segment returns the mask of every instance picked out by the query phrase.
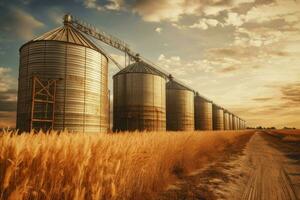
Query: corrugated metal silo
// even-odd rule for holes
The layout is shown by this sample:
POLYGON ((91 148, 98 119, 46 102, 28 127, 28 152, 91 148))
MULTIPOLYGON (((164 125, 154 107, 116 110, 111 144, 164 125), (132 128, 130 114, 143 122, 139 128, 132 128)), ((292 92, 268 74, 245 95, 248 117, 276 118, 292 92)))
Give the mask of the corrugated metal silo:
POLYGON ((230 119, 228 111, 224 110, 224 130, 230 130, 230 119))
POLYGON ((194 93, 188 88, 175 81, 170 77, 170 80, 167 82, 166 87, 166 101, 167 123, 167 130, 176 131, 194 131, 194 93))
POLYGON ((241 130, 243 130, 244 129, 243 124, 243 120, 241 118, 240 122, 241 126, 241 130))
POLYGON ((107 83, 108 71, 108 59, 86 36, 67 23, 64 26, 51 31, 23 45, 20 50, 19 82, 17 116, 17 128, 23 131, 29 131, 30 128, 40 129, 41 128, 48 129, 53 120, 53 129, 58 130, 67 129, 74 132, 88 132, 90 133, 107 132, 108 126, 108 87, 107 83), (47 88, 50 82, 56 80, 56 88, 47 88), (55 100, 50 102, 49 96, 55 100), (53 89, 54 93, 48 93, 53 89), (47 94, 45 87, 49 90, 47 94), (42 84, 45 88, 43 90, 42 84))
POLYGON ((213 130, 212 111, 212 102, 202 97, 197 93, 196 94, 194 97, 194 106, 195 124, 195 130, 213 130))
POLYGON ((238 118, 239 117, 235 116, 235 130, 239 130, 238 118))
POLYGON ((241 120, 242 128, 243 131, 244 129, 244 120, 241 120))
POLYGON ((233 130, 233 126, 232 117, 233 115, 230 113, 228 113, 229 117, 229 130, 233 130))
POLYGON ((236 120, 236 116, 234 115, 232 115, 232 130, 237 130, 236 120))
POLYGON ((114 97, 113 100, 113 127, 114 131, 133 131, 137 130, 141 131, 145 130, 152 131, 166 131, 166 91, 165 87, 166 81, 164 75, 153 67, 142 61, 139 61, 128 66, 113 76, 114 97))
POLYGON ((215 104, 213 104, 213 129, 216 130, 224 130, 224 110, 220 107, 215 104))

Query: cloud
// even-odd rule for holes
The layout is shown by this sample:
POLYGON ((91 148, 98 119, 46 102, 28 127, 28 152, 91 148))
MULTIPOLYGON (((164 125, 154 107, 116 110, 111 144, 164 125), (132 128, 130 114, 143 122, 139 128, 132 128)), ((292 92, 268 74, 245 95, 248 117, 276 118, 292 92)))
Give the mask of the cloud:
POLYGON ((16 119, 16 112, 6 112, 0 111, 0 128, 5 128, 9 127, 11 128, 15 127, 16 119))
POLYGON ((105 8, 109 10, 121 10, 123 5, 125 4, 124 0, 108 0, 109 3, 105 5, 105 8))
POLYGON ((226 21, 225 25, 241 26, 242 25, 245 23, 245 18, 244 20, 245 16, 243 15, 239 15, 238 13, 232 12, 228 12, 227 14, 227 18, 224 20, 226 21))
POLYGON ((211 63, 215 62, 215 64, 222 66, 234 65, 245 66, 249 66, 252 68, 260 68, 264 65, 269 65, 272 60, 279 58, 284 58, 288 59, 293 56, 293 54, 283 49, 280 49, 280 46, 274 45, 267 46, 245 45, 233 45, 225 47, 217 48, 213 48, 206 50, 204 57, 211 63))
POLYGON ((229 1, 219 1, 219 4, 217 0, 213 3, 215 1, 210 1, 208 2, 212 2, 207 4, 203 7, 203 11, 206 16, 217 16, 221 14, 223 12, 227 12, 233 10, 243 10, 246 5, 247 8, 250 4, 252 6, 255 2, 255 0, 231 0, 229 1))
POLYGON ((56 24, 57 25, 61 25, 63 21, 63 17, 65 14, 66 13, 64 9, 60 7, 52 7, 48 9, 48 16, 51 21, 52 22, 56 24))
MULTIPOLYGON (((177 21, 181 18, 186 15, 197 16, 203 15, 207 16, 212 15, 216 16, 221 12, 225 10, 229 9, 240 4, 241 3, 237 1, 225 0, 213 0, 215 1, 207 0, 164 0, 158 1, 146 0, 137 1, 132 7, 134 11, 140 15, 146 21, 156 22, 165 21, 177 21)), ((252 2, 253 0, 242 1, 245 2, 252 2)))
POLYGON ((161 27, 157 27, 156 29, 155 27, 155 30, 157 33, 161 33, 162 32, 162 28, 161 27))
POLYGON ((261 23, 267 21, 271 21, 275 19, 281 19, 286 17, 290 18, 290 15, 296 13, 300 13, 299 9, 300 3, 299 1, 289 0, 278 0, 275 2, 271 2, 273 3, 258 6, 254 6, 251 10, 249 10, 245 16, 245 20, 248 22, 252 22, 261 23))
POLYGON ((101 4, 99 1, 95 0, 83 0, 83 5, 87 8, 91 9, 95 9, 99 11, 108 10, 118 11, 124 9, 125 9, 125 1, 123 0, 108 0, 101 4))
POLYGON ((183 80, 188 83, 192 83, 192 79, 191 76, 198 76, 197 74, 201 73, 202 74, 212 72, 214 71, 213 67, 206 61, 208 60, 183 60, 181 57, 177 56, 166 56, 162 54, 158 57, 157 62, 161 68, 169 73, 171 73, 176 79, 176 77, 183 80))
POLYGON ((16 111, 16 101, 17 91, 15 89, 11 89, 3 92, 0 92, 0 111, 16 111))
POLYGON ((181 15, 185 13, 184 2, 185 1, 179 0, 165 0, 157 1, 147 0, 143 0, 141 1, 136 1, 136 3, 132 5, 133 11, 141 16, 142 16, 143 20, 151 22, 159 22, 165 20, 173 21, 178 21, 181 15))
POLYGON ((222 73, 225 73, 235 71, 239 69, 237 66, 230 66, 228 67, 224 67, 219 70, 218 71, 222 73))
POLYGON ((216 16, 218 15, 223 11, 230 9, 231 7, 227 5, 222 5, 220 6, 207 6, 203 8, 203 11, 206 16, 216 16))
POLYGON ((11 69, 9 68, 4 67, 0 67, 0 127, 4 127, 8 126, 12 127, 15 126, 15 116, 17 101, 17 89, 16 91, 17 85, 16 87, 17 80, 11 76, 11 69))
MULTIPOLYGON (((126 67, 125 65, 125 56, 123 55, 112 53, 110 55, 120 66, 124 68, 126 67)), ((110 67, 109 73, 113 75, 119 71, 119 68, 116 66, 115 65, 113 62, 109 62, 109 65, 113 67, 110 67)), ((128 56, 126 59, 127 59, 126 61, 128 65, 128 56)))
POLYGON ((267 45, 275 43, 279 41, 285 37, 282 31, 269 27, 265 26, 265 27, 258 26, 252 27, 244 27, 246 26, 236 29, 236 40, 237 44, 238 44, 254 46, 260 47, 259 46, 267 45))
POLYGON ((187 28, 185 25, 183 25, 176 23, 172 23, 171 25, 176 28, 180 30, 183 30, 187 28))
POLYGON ((35 35, 35 30, 39 29, 45 26, 44 25, 41 21, 40 21, 25 11, 19 8, 15 7, 7 7, 3 14, 2 13, 3 16, 0 22, 0 36, 4 39, 17 39, 28 40, 32 39, 35 35))
POLYGON ((260 102, 261 101, 268 101, 274 99, 270 97, 256 97, 258 98, 254 98, 251 100, 258 101, 260 102))
POLYGON ((0 111, 15 111, 16 109, 16 98, 17 94, 16 85, 17 80, 10 75, 11 70, 10 68, 0 67, 0 111))
POLYGON ((227 59, 230 58, 231 60, 229 61, 240 60, 251 60, 252 58, 257 56, 257 52, 255 48, 251 47, 232 46, 228 46, 230 47, 216 48, 212 48, 207 50, 206 53, 207 58, 208 58, 211 60, 219 61, 221 60, 222 61, 227 58, 227 59))
POLYGON ((215 27, 219 25, 219 26, 223 27, 224 25, 218 21, 219 20, 213 19, 201 18, 198 22, 193 24, 188 27, 193 28, 198 28, 204 30, 206 30, 210 27, 215 27))
POLYGON ((295 82, 297 83, 293 83, 285 85, 280 88, 280 90, 282 94, 282 99, 287 101, 287 103, 292 103, 292 106, 295 106, 295 104, 300 105, 300 82, 295 82))
POLYGON ((231 0, 213 0, 215 1, 207 0, 162 0, 158 1, 148 0, 141 0, 136 2, 131 5, 134 12, 140 15, 145 21, 154 22, 167 21, 176 22, 184 16, 199 16, 203 14, 208 15, 215 15, 224 10, 228 9, 231 4, 231 0))
POLYGON ((12 78, 11 72, 11 68, 4 67, 0 67, 0 92, 4 92, 7 91, 12 88, 16 88, 17 86, 17 81, 13 76, 12 78))
POLYGON ((95 9, 99 11, 104 10, 104 7, 100 5, 97 1, 98 0, 84 0, 83 3, 83 4, 86 8, 95 9))
POLYGON ((4 49, 1 47, 0 48, 0 56, 4 55, 6 53, 4 49))

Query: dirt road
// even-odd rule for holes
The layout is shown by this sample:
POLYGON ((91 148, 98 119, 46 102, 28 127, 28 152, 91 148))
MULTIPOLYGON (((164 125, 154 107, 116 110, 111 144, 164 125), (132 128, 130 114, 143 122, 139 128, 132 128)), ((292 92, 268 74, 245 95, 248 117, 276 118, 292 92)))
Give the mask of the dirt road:
POLYGON ((261 134, 257 133, 250 140, 245 153, 248 159, 250 170, 249 179, 243 192, 242 193, 242 199, 249 200, 256 200, 261 199, 266 200, 270 199, 283 200, 292 200, 297 199, 297 195, 299 195, 300 173, 300 166, 295 164, 293 160, 288 159, 283 153, 271 146, 261 134))
MULTIPOLYGON (((177 184, 177 188, 176 195, 168 195, 174 199, 212 199, 261 200, 296 200, 300 198, 300 144, 287 148, 278 139, 263 132, 256 132, 245 146, 241 154, 237 154, 233 153, 228 159, 221 159, 212 164, 205 169, 184 178, 181 184, 177 184), (182 193, 187 194, 182 196, 182 193)), ((174 194, 174 191, 168 191, 174 194)))

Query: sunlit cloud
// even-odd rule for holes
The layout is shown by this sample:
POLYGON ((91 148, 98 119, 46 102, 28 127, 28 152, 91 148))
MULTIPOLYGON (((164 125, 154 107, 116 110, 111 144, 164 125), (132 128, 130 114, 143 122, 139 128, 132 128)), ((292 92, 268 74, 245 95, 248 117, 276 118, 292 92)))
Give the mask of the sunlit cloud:
POLYGON ((0 31, 1 31, 0 35, 2 40, 11 39, 20 39, 27 40, 32 39, 35 35, 35 30, 44 27, 44 24, 30 14, 19 8, 15 7, 9 7, 5 12, 0 22, 0 31))
POLYGON ((214 27, 219 26, 223 27, 224 25, 224 24, 219 22, 219 21, 215 19, 211 19, 203 18, 201 19, 196 23, 193 24, 188 27, 193 28, 198 28, 204 30, 208 29, 210 27, 214 27))
POLYGON ((155 27, 155 30, 157 33, 161 33, 162 32, 162 28, 161 27, 157 27, 156 29, 155 27))
POLYGON ((83 0, 83 4, 86 8, 95 9, 99 11, 105 10, 104 9, 104 7, 100 5, 97 1, 98 0, 83 0))
POLYGON ((4 127, 8 126, 13 127, 15 126, 15 116, 17 101, 17 95, 16 84, 17 80, 11 75, 11 69, 9 68, 4 67, 0 67, 0 127, 4 127))

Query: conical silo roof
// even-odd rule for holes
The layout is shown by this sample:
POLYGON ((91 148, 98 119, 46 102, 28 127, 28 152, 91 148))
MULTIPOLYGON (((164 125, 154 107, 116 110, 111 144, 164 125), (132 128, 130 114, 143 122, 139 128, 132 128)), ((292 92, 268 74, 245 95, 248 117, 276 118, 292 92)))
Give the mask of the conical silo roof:
POLYGON ((212 103, 212 100, 210 100, 203 96, 198 93, 200 92, 195 92, 195 96, 196 98, 200 98, 208 102, 212 103))
POLYGON ((140 61, 133 63, 124 68, 114 75, 115 76, 120 74, 133 73, 138 73, 151 74, 161 76, 161 77, 165 77, 165 75, 161 72, 150 65, 143 61, 140 61))
POLYGON ((87 37, 82 33, 71 25, 68 25, 68 24, 61 27, 59 27, 44 34, 28 42, 41 41, 45 41, 49 40, 54 41, 59 41, 71 43, 83 46, 99 51, 99 47, 98 49, 87 37))
POLYGON ((166 88, 169 89, 184 90, 188 90, 193 92, 194 91, 189 88, 171 79, 170 81, 166 83, 166 88))

